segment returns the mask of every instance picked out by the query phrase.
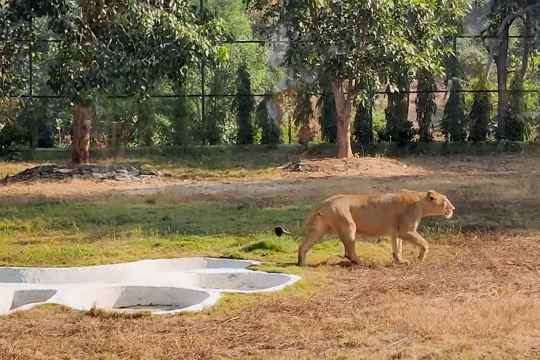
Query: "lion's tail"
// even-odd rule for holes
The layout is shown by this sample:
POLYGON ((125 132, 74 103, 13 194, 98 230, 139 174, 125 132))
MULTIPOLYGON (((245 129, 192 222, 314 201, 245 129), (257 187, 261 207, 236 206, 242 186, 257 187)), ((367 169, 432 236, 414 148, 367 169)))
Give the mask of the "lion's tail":
MULTIPOLYGON (((320 216, 321 216, 319 209, 314 209, 309 213, 304 222, 304 229, 311 228, 312 225, 316 225, 320 220, 320 216)), ((290 235, 293 233, 281 226, 277 226, 274 228, 274 232, 276 236, 280 237, 284 235, 290 235)))

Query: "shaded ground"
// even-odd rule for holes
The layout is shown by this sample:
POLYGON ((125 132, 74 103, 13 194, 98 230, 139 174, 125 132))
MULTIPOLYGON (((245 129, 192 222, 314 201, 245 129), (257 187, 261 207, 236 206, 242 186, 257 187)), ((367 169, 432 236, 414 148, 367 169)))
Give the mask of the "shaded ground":
MULTIPOLYGON (((204 313, 167 317, 117 317, 97 312, 86 314, 55 307, 47 307, 0 318, 0 359, 532 359, 540 359, 540 180, 538 176, 539 154, 490 157, 412 157, 400 161, 388 159, 359 159, 344 165, 336 160, 319 160, 317 165, 326 169, 321 173, 288 173, 275 169, 262 176, 240 179, 167 181, 140 185, 97 184, 85 182, 24 186, 16 185, 0 188, 0 205, 17 213, 10 217, 4 214, 0 221, 0 232, 11 231, 6 239, 24 239, 39 211, 45 211, 54 221, 42 224, 40 230, 69 244, 68 223, 89 218, 94 220, 76 224, 77 232, 89 237, 80 245, 95 246, 104 251, 78 257, 87 262, 100 262, 115 251, 113 258, 128 258, 132 256, 178 256, 185 254, 214 252, 224 254, 246 243, 260 242, 267 249, 262 252, 239 252, 240 256, 267 260, 269 268, 297 273, 305 280, 282 293, 225 298, 219 305, 204 313), (432 249, 425 265, 391 266, 388 244, 357 245, 366 265, 352 267, 340 257, 342 249, 335 243, 321 247, 308 257, 309 268, 301 269, 293 265, 296 244, 294 239, 274 240, 266 232, 277 220, 294 229, 310 204, 323 197, 340 192, 383 191, 401 188, 419 190, 434 189, 447 193, 458 208, 455 219, 427 221, 422 231, 431 242, 432 249), (108 205, 120 220, 115 224, 114 237, 104 229, 105 242, 93 232, 107 225, 96 214, 108 205), (123 233, 138 225, 157 234, 149 247, 123 233), (79 203, 65 208, 62 201, 72 195, 79 195, 79 203), (201 248, 190 248, 191 241, 200 241, 201 248), (206 221, 208 234, 200 232, 206 221), (180 230, 186 234, 168 238, 180 230), (134 247, 128 257, 130 241, 134 247), (44 207, 33 210, 37 203, 44 207), (196 205, 203 199, 206 205, 196 205)), ((16 241, 3 261, 24 261, 25 257, 14 256, 30 245, 16 241)), ((413 259, 417 251, 406 245, 406 256, 413 259)), ((63 256, 70 264, 78 259, 63 256)))

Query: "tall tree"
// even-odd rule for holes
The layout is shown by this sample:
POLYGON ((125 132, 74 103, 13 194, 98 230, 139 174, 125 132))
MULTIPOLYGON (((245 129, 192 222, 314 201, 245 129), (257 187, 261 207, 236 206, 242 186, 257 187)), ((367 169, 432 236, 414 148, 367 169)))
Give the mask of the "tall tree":
POLYGON ((524 83, 527 72, 531 54, 533 49, 533 21, 530 14, 526 12, 523 16, 520 26, 520 34, 522 37, 519 42, 521 51, 520 62, 512 80, 510 87, 511 91, 509 99, 509 114, 505 120, 505 127, 504 132, 506 140, 523 141, 526 135, 526 129, 525 104, 523 91, 524 89, 524 83))
POLYGON ((260 127, 262 134, 261 143, 274 146, 281 143, 281 130, 277 121, 273 118, 268 110, 271 105, 271 97, 267 96, 261 101, 257 107, 256 112, 256 124, 260 127))
POLYGON ((443 133, 448 141, 455 142, 464 142, 466 139, 466 119, 464 109, 464 100, 461 91, 461 84, 459 79, 455 78, 451 80, 450 94, 446 104, 441 125, 443 133))
MULTIPOLYGON (((470 131, 469 136, 469 140, 473 142, 481 142, 486 141, 489 133, 489 126, 492 108, 489 97, 489 93, 480 91, 475 94, 473 104, 469 116, 470 131)), ((482 81, 478 87, 478 90, 485 90, 485 86, 482 81)))
POLYGON ((446 52, 441 39, 455 31, 452 19, 463 16, 468 0, 436 0, 432 1, 400 0, 344 0, 340 1, 324 0, 290 1, 286 0, 254 0, 255 8, 262 11, 270 31, 275 32, 284 25, 295 44, 287 49, 284 62, 300 76, 331 76, 331 87, 336 108, 337 122, 338 158, 352 157, 350 124, 353 101, 358 97, 365 99, 386 83, 396 84, 398 74, 392 71, 397 63, 409 73, 417 69, 440 70, 440 58, 446 52))
MULTIPOLYGON (((497 119, 497 137, 501 139, 515 136, 513 125, 518 125, 512 121, 513 117, 510 107, 507 86, 509 70, 509 41, 510 29, 516 20, 521 19, 524 24, 524 30, 526 35, 532 28, 533 18, 536 23, 540 14, 540 2, 537 0, 517 0, 513 1, 499 0, 492 0, 491 5, 488 28, 484 29, 482 33, 486 39, 495 38, 496 41, 486 42, 497 67, 498 98, 497 119)), ((525 59, 522 59, 522 65, 525 65, 525 72, 528 60, 529 42, 524 47, 524 53, 525 59)), ((518 81, 523 70, 523 66, 516 76, 518 81)), ((519 81, 514 85, 519 86, 519 81)))
POLYGON ((312 100, 312 96, 309 90, 309 87, 302 84, 299 84, 296 88, 295 104, 293 114, 294 124, 298 130, 298 139, 300 144, 307 148, 308 144, 312 139, 312 131, 311 127, 314 116, 314 112, 312 100))
POLYGON ((402 69, 398 66, 396 66, 391 70, 396 73, 396 88, 392 89, 392 86, 387 86, 386 94, 388 99, 388 104, 385 110, 386 126, 386 135, 393 141, 397 142, 402 145, 409 143, 414 138, 414 133, 413 124, 408 120, 409 106, 409 97, 408 92, 410 88, 410 83, 407 74, 407 69, 402 69))
POLYGON ((238 130, 237 139, 237 144, 252 144, 254 141, 254 132, 252 114, 255 104, 251 89, 251 79, 246 64, 242 64, 239 68, 237 74, 237 93, 234 105, 237 115, 238 130))
POLYGON ((92 116, 92 104, 97 93, 131 95, 143 98, 151 94, 158 83, 165 79, 175 82, 181 81, 189 68, 195 65, 202 56, 212 57, 221 51, 217 43, 221 39, 222 21, 197 16, 189 2, 178 0, 148 1, 114 0, 57 0, 51 1, 38 0, 34 1, 10 1, 2 11, 3 19, 0 23, 0 33, 4 35, 24 34, 30 20, 40 19, 46 22, 48 34, 62 39, 57 54, 49 67, 49 85, 57 95, 68 97, 73 102, 72 159, 74 163, 89 162, 89 147, 92 116))
POLYGON ((356 108, 356 112, 354 126, 354 134, 356 143, 361 145, 366 146, 373 142, 373 98, 366 101, 360 101, 356 108))
POLYGON ((423 72, 419 72, 417 76, 418 84, 418 90, 419 92, 416 99, 416 105, 417 121, 419 128, 419 141, 425 143, 433 141, 432 126, 433 118, 437 111, 437 105, 435 97, 435 92, 437 89, 435 77, 431 73, 423 72))
POLYGON ((322 94, 317 103, 320 113, 320 118, 321 132, 322 140, 328 143, 336 143, 337 134, 336 115, 336 108, 333 96, 328 82, 324 82, 321 84, 322 94))
MULTIPOLYGON (((269 47, 254 43, 232 44, 227 55, 228 61, 216 63, 207 61, 205 66, 206 76, 210 94, 229 95, 236 93, 236 82, 237 72, 240 66, 245 66, 250 76, 251 91, 258 93, 271 88, 271 81, 270 72, 267 64, 269 47)), ((211 144, 221 143, 229 140, 234 137, 236 128, 235 115, 231 106, 231 97, 209 97, 206 103, 205 141, 211 144)), ((240 40, 250 40, 255 38, 243 0, 204 0, 205 7, 222 19, 225 19, 224 30, 229 39, 240 40)))
MULTIPOLYGON (((194 117, 195 111, 191 102, 189 98, 185 97, 179 97, 174 103, 172 107, 172 144, 179 146, 186 146, 190 142, 189 125, 189 120, 194 117)), ((177 91, 177 94, 183 93, 183 91, 177 91)))

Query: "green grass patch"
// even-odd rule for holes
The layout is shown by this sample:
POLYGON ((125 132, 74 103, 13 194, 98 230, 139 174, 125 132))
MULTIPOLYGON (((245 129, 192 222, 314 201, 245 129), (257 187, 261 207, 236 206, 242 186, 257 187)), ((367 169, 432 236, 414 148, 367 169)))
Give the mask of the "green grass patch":
MULTIPOLYGON (((172 198, 147 196, 136 198, 111 198, 104 200, 83 200, 74 202, 46 200, 34 201, 28 203, 0 202, 0 265, 30 265, 41 266, 102 264, 150 258, 166 258, 184 256, 220 256, 263 260, 279 271, 294 265, 304 218, 312 204, 307 202, 291 204, 285 199, 275 199, 268 201, 205 202, 177 203, 172 198), (278 238, 272 231, 276 225, 284 226, 294 234, 278 238)), ((509 203, 503 207, 493 207, 488 204, 478 203, 460 209, 460 214, 451 220, 425 219, 419 230, 431 242, 443 240, 468 232, 481 232, 505 229, 523 229, 531 227, 533 204, 509 203)), ((376 243, 358 241, 357 245, 359 255, 368 262, 381 263, 389 260, 390 248, 387 241, 376 243)), ((308 263, 318 263, 343 253, 341 244, 334 239, 316 245, 308 256, 308 263)))
POLYGON ((97 264, 148 258, 196 255, 262 258, 267 257, 283 257, 296 246, 295 240, 286 238, 276 239, 272 232, 274 224, 285 224, 291 228, 302 222, 308 205, 259 207, 200 202, 176 204, 164 200, 149 203, 143 200, 110 199, 106 201, 56 202, 38 202, 27 204, 2 204, 3 211, 0 215, 0 265, 70 265, 97 264))
MULTIPOLYGON (((301 225, 311 204, 301 204, 293 205, 272 203, 267 206, 249 206, 231 203, 198 202, 175 204, 166 199, 149 202, 142 198, 136 200, 116 199, 73 202, 45 201, 23 204, 2 204, 3 211, 0 215, 0 265, 9 266, 21 265, 44 266, 57 266, 103 264, 150 258, 165 258, 185 256, 211 256, 262 260, 271 264, 275 272, 295 266, 301 225), (293 231, 291 236, 276 237, 272 230, 277 223, 293 231)), ((309 255, 310 262, 325 261, 328 257, 341 255, 343 251, 340 243, 335 238, 316 245, 309 255)), ((386 245, 359 242, 358 247, 360 255, 376 262, 389 257, 386 245)))

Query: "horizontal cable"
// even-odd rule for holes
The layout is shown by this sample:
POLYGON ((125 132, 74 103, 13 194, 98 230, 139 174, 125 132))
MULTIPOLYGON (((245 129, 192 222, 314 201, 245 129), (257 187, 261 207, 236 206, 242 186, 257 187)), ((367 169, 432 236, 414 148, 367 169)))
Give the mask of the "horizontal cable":
MULTIPOLYGON (((252 94, 158 94, 150 95, 151 98, 210 98, 214 97, 218 98, 223 97, 264 97, 277 95, 274 93, 254 93, 252 94)), ((373 94, 377 95, 404 94, 416 94, 439 93, 448 93, 452 90, 435 90, 431 91, 413 90, 407 91, 397 91, 392 93, 385 91, 378 91, 373 94)), ((10 98, 44 98, 59 99, 66 98, 65 96, 57 95, 36 95, 23 94, 19 95, 9 95, 5 97, 10 98)), ((460 93, 498 93, 498 90, 489 89, 469 90, 462 89, 454 91, 460 93)), ((540 93, 540 89, 522 90, 509 89, 505 92, 512 93, 540 93)), ((135 95, 110 95, 106 98, 130 98, 135 97, 135 95)), ((321 93, 309 93, 309 95, 316 96, 321 96, 321 93)))
MULTIPOLYGON (((302 40, 268 40, 249 39, 245 40, 227 40, 220 43, 227 44, 247 44, 256 43, 260 44, 273 43, 295 43, 306 42, 302 40)), ((50 42, 55 43, 65 41, 61 39, 50 39, 28 38, 10 38, 0 37, 0 42, 27 42, 31 41, 36 42, 50 42)), ((498 36, 467 35, 466 35, 461 35, 453 37, 449 36, 445 38, 452 39, 499 39, 498 36)), ((509 35, 504 37, 508 39, 535 38, 537 36, 515 35, 509 35)))

